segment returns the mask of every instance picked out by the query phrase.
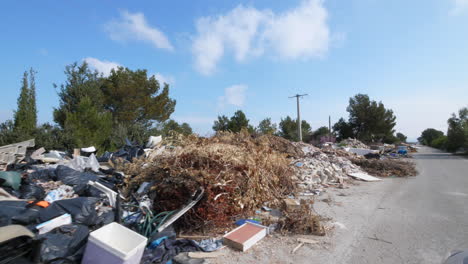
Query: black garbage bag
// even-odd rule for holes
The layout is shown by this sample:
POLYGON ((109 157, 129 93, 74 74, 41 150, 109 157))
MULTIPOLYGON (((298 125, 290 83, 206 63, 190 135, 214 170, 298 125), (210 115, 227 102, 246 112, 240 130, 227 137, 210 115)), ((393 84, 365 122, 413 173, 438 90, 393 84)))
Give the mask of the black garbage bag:
POLYGON ((46 182, 49 181, 55 181, 57 180, 57 176, 55 172, 57 170, 54 168, 47 168, 45 169, 38 169, 31 173, 29 173, 27 177, 29 181, 37 180, 46 182))
POLYGON ((104 220, 100 217, 99 217, 95 208, 96 204, 100 199, 93 197, 79 197, 77 198, 60 200, 54 202, 49 206, 43 210, 40 211, 40 217, 41 222, 44 222, 64 214, 67 213, 71 215, 74 223, 85 224, 83 225, 92 226, 100 224, 104 220))
POLYGON ((73 186, 76 194, 81 195, 83 191, 87 190, 87 183, 90 181, 95 181, 99 178, 96 174, 88 172, 80 172, 66 166, 59 165, 56 170, 57 179, 67 185, 73 186))
POLYGON ((39 238, 43 240, 40 254, 42 263, 55 264, 61 264, 80 263, 83 256, 88 236, 90 231, 87 226, 76 224, 71 224, 58 227, 45 234, 39 235, 39 238))
POLYGON ((32 206, 34 207, 29 206, 28 202, 24 201, 0 201, 0 227, 3 226, 14 224, 28 225, 29 224, 40 224, 38 216, 42 208, 37 206, 32 206))
POLYGON ((156 264, 165 263, 169 261, 174 257, 180 253, 186 252, 203 251, 203 249, 199 246, 192 240, 184 239, 177 240, 173 239, 165 239, 156 247, 151 250, 151 245, 145 249, 142 259, 140 263, 147 264, 156 264))
POLYGON ((46 196, 45 192, 43 188, 33 183, 25 183, 21 185, 20 190, 21 195, 20 196, 21 199, 43 200, 46 196))

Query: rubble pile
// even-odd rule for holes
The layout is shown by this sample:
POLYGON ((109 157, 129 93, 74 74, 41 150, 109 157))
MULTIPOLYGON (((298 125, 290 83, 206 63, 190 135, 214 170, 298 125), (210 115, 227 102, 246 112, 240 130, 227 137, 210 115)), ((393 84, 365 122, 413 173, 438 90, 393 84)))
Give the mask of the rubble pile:
POLYGON ((417 171, 414 163, 409 161, 393 159, 368 159, 356 158, 351 160, 353 163, 361 167, 363 170, 372 175, 383 177, 387 177, 394 176, 398 177, 415 176, 417 175, 417 171))
POLYGON ((368 146, 362 142, 357 139, 349 138, 344 140, 343 140, 338 144, 341 146, 349 147, 352 148, 356 148, 369 149, 369 146, 368 146))
POLYGON ((301 143, 303 147, 303 151, 306 153, 302 158, 294 160, 294 164, 296 168, 296 176, 299 182, 298 187, 303 191, 312 191, 317 188, 319 184, 325 185, 331 183, 341 184, 344 180, 349 178, 348 174, 362 171, 359 166, 355 165, 346 157, 348 155, 339 156, 331 151, 325 152, 318 148, 305 144, 301 143))
POLYGON ((288 147, 280 140, 276 140, 272 137, 266 137, 252 138, 247 132, 235 133, 224 132, 210 138, 203 138, 195 136, 182 137, 172 142, 175 146, 171 148, 161 147, 153 150, 157 155, 149 153, 149 157, 124 166, 123 170, 129 177, 127 184, 127 192, 133 192, 144 182, 155 182, 150 194, 154 197, 154 206, 156 211, 168 211, 176 209, 187 200, 187 196, 200 187, 205 190, 205 196, 194 209, 184 215, 178 223, 192 230, 230 226, 235 217, 246 217, 267 203, 271 206, 279 204, 280 199, 293 192, 295 187, 292 178, 294 172, 286 156, 299 153, 294 147, 288 147), (278 148, 286 149, 289 153, 281 153, 273 149, 272 145, 278 148))

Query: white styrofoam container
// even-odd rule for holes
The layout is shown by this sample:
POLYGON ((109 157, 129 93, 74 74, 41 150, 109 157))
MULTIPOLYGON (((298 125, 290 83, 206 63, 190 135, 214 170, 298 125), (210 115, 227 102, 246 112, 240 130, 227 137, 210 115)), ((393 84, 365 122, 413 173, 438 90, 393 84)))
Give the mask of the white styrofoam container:
POLYGON ((125 264, 139 264, 147 243, 147 238, 115 222, 113 222, 90 233, 82 262, 82 264, 95 264, 102 263, 125 264))

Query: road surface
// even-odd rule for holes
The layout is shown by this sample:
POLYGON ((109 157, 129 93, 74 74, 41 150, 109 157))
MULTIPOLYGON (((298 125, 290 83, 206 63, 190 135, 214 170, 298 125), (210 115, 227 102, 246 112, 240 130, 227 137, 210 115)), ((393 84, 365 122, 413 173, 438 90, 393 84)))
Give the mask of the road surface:
POLYGON ((442 263, 447 257, 451 250, 460 249, 468 249, 468 160, 429 148, 422 148, 420 152, 414 156, 420 174, 404 184, 392 185, 384 199, 380 202, 359 242, 353 246, 353 250, 344 258, 344 263, 442 263))
POLYGON ((324 237, 312 236, 308 237, 321 242, 314 245, 304 245, 292 255, 291 251, 298 245, 295 237, 274 235, 266 238, 246 252, 239 252, 228 249, 224 257, 208 260, 209 264, 232 263, 321 263, 350 263, 354 264, 397 263, 443 263, 453 249, 468 249, 468 160, 424 146, 414 157, 419 173, 417 177, 401 178, 386 178, 379 182, 368 182, 352 181, 348 189, 327 188, 323 194, 316 198, 315 209, 321 215, 333 219, 326 224, 334 226, 334 230, 324 237))

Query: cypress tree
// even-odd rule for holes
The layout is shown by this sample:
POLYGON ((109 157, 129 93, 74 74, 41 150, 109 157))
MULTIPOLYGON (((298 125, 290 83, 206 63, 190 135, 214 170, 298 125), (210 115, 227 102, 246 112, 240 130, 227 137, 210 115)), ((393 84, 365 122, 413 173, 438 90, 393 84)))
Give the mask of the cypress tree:
POLYGON ((31 124, 35 129, 37 125, 37 115, 36 96, 36 87, 35 76, 37 72, 32 69, 34 68, 30 68, 29 75, 29 108, 31 120, 31 124))
POLYGON ((32 136, 36 128, 36 122, 37 118, 36 114, 35 97, 35 87, 34 72, 31 68, 29 81, 33 83, 34 88, 32 90, 28 79, 28 73, 26 70, 23 75, 21 91, 17 101, 18 107, 14 114, 14 130, 17 134, 19 139, 26 139, 32 136))

